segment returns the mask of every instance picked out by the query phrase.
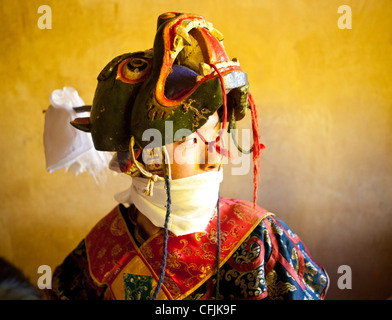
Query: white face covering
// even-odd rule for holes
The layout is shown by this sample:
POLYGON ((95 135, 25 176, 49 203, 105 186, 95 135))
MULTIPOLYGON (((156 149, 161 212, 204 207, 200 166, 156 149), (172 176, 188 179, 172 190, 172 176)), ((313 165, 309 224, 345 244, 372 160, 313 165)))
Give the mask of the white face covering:
MULTIPOLYGON (((177 236, 204 231, 208 224, 215 209, 217 203, 220 183, 223 179, 223 170, 207 172, 180 179, 170 180, 171 206, 171 210, 168 229, 177 236)), ((149 180, 148 178, 133 177, 130 189, 116 196, 117 201, 130 204, 133 203, 139 211, 143 214, 157 227, 164 227, 166 214, 167 194, 164 181, 158 181, 154 183, 152 196, 147 196, 144 192, 149 180)))

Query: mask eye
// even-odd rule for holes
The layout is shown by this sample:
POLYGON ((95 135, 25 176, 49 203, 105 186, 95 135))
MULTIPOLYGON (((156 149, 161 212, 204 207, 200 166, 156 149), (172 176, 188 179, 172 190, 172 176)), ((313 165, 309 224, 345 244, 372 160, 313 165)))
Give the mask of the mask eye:
POLYGON ((152 60, 150 59, 141 58, 135 57, 131 57, 133 58, 128 58, 123 61, 119 64, 116 79, 126 83, 135 83, 144 81, 150 73, 151 68, 152 64, 152 60))

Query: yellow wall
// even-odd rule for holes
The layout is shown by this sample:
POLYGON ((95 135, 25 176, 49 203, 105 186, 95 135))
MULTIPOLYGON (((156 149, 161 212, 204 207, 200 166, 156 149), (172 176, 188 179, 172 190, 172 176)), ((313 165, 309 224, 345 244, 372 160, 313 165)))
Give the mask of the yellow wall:
MULTIPOLYGON (((97 185, 89 174, 75 176, 61 171, 50 174, 46 172, 43 143, 44 111, 49 105, 48 97, 53 90, 67 86, 75 87, 87 103, 92 101, 98 73, 110 59, 122 53, 151 48, 157 16, 167 10, 202 14, 225 35, 225 46, 230 57, 237 57, 250 78, 252 94, 258 106, 263 141, 267 146, 262 162, 259 204, 274 212, 290 225, 304 240, 315 259, 325 266, 331 278, 330 298, 374 298, 385 299, 392 294, 391 281, 392 141, 392 88, 391 84, 392 58, 392 3, 387 1, 243 0, 185 1, 153 0, 146 1, 40 0, 3 0, 0 4, 1 55, 0 74, 0 150, 2 157, 0 164, 0 253, 25 271, 32 281, 36 283, 38 266, 45 264, 54 268, 100 218, 116 204, 112 195, 128 186, 128 178, 107 173, 106 185, 97 185), (339 290, 337 286, 339 265, 349 265, 353 273, 353 290, 339 290), (338 7, 344 4, 350 5, 352 12, 352 30, 338 29, 338 7), (38 29, 38 6, 48 4, 52 10, 52 30, 38 29)), ((252 200, 252 177, 250 173, 247 177, 226 177, 222 189, 222 195, 252 200)))

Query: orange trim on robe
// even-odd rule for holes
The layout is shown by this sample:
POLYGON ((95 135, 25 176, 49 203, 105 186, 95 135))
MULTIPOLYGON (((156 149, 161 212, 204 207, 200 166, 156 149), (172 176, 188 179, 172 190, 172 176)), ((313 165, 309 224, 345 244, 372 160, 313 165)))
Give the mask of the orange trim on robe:
MULTIPOLYGON (((86 237, 86 246, 89 263, 89 270, 92 277, 98 284, 107 284, 110 289, 112 299, 127 299, 127 289, 124 284, 128 275, 142 279, 151 279, 151 288, 143 284, 143 289, 153 292, 159 278, 163 252, 163 230, 138 247, 133 237, 129 232, 118 206, 99 222, 86 237)), ((205 231, 177 237, 169 231, 167 260, 165 278, 158 299, 179 300, 184 298, 193 292, 198 288, 216 272, 217 234, 217 217, 216 212, 212 217, 205 231)), ((220 203, 221 237, 221 249, 220 264, 224 264, 260 222, 263 218, 273 214, 249 202, 222 198, 220 203)), ((146 296, 152 297, 149 291, 146 296)), ((142 291, 139 296, 143 296, 142 291)))

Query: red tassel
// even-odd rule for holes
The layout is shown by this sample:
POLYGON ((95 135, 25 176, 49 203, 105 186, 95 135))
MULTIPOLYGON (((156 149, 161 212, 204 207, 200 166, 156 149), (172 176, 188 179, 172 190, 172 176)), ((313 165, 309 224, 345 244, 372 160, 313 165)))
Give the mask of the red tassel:
POLYGON ((258 178, 260 166, 260 160, 261 152, 265 149, 265 145, 259 142, 260 138, 258 127, 257 109, 251 94, 249 92, 248 96, 248 100, 250 105, 252 120, 252 127, 254 144, 253 149, 254 176, 253 180, 254 184, 254 208, 256 205, 257 198, 258 182, 258 178))

